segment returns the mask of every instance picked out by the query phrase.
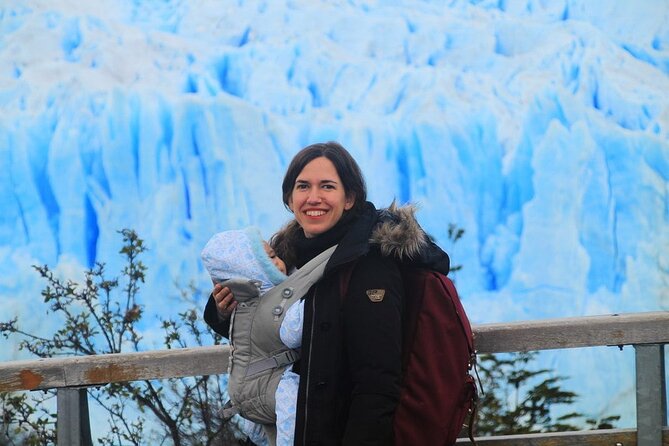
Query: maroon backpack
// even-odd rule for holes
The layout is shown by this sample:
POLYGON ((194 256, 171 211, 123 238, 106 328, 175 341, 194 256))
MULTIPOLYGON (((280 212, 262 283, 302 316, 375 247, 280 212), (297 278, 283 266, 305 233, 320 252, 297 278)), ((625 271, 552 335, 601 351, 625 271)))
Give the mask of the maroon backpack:
POLYGON ((405 321, 403 345, 403 382, 399 404, 395 413, 394 424, 395 446, 426 444, 444 446, 454 444, 462 429, 466 419, 469 414, 469 436, 472 443, 477 396, 475 380, 470 373, 475 364, 476 358, 471 327, 452 281, 443 274, 425 269, 412 267, 401 267, 405 291, 405 321))
MULTIPOLYGON (((468 415, 468 435, 474 445, 473 431, 478 395, 474 378, 470 373, 475 365, 476 358, 471 327, 452 281, 441 273, 420 267, 401 265, 401 270, 405 291, 405 310, 403 333, 403 380, 399 403, 394 416, 394 432, 395 446, 409 446, 422 445, 449 446, 454 444, 462 430, 468 415)), ((344 296, 353 267, 342 278, 342 294, 344 296)))

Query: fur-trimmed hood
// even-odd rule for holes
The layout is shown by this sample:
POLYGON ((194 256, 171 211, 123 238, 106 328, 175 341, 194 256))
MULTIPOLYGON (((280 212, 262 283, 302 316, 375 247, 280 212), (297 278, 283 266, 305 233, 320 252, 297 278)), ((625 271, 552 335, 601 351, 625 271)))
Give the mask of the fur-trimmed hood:
POLYGON ((395 258, 404 263, 415 264, 437 270, 447 275, 450 265, 450 260, 447 254, 435 244, 432 238, 422 229, 415 216, 417 209, 416 205, 397 206, 394 201, 388 208, 378 210, 379 220, 372 232, 370 239, 370 243, 378 246, 383 255, 395 258))
POLYGON ((370 238, 370 243, 378 245, 383 255, 396 258, 402 260, 412 260, 417 258, 424 249, 426 249, 429 243, 429 237, 420 226, 415 217, 415 213, 417 209, 415 205, 407 205, 399 207, 394 201, 388 208, 379 210, 379 222, 374 229, 370 238))

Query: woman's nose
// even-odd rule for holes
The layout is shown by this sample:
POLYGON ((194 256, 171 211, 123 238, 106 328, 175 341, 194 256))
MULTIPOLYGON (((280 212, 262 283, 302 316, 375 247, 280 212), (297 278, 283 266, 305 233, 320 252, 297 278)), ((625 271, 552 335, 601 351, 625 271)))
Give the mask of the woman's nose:
POLYGON ((319 203, 321 200, 319 190, 316 188, 312 188, 309 192, 307 199, 308 203, 319 203))

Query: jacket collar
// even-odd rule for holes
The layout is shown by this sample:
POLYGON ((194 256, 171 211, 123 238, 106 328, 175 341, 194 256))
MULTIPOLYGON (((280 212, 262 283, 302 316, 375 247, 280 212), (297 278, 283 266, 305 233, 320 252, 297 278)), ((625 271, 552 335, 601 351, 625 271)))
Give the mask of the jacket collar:
MULTIPOLYGON (((389 207, 378 211, 372 203, 366 202, 364 206, 348 227, 348 231, 340 240, 337 248, 330 259, 325 269, 324 276, 343 265, 367 254, 373 246, 377 247, 382 255, 394 258, 403 264, 427 268, 448 275, 450 264, 450 260, 448 256, 441 248, 437 246, 429 235, 425 233, 415 218, 416 207, 411 205, 399 207, 394 203, 389 207)), ((281 231, 302 231, 294 221, 281 231)))
POLYGON ((336 251, 335 251, 325 269, 325 275, 340 266, 368 253, 370 248, 370 236, 378 221, 379 216, 375 207, 371 202, 366 202, 347 234, 342 238, 336 251))

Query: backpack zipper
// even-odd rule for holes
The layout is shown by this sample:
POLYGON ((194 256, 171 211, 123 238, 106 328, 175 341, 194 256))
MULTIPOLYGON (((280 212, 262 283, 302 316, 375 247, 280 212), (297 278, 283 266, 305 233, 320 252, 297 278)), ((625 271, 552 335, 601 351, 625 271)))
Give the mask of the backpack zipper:
POLYGON ((307 434, 308 405, 308 400, 310 381, 311 360, 313 344, 314 322, 315 313, 315 309, 317 290, 317 286, 315 286, 312 297, 312 312, 310 332, 310 341, 308 355, 307 354, 308 361, 306 382, 305 389, 305 403, 304 416, 303 439, 303 444, 306 444, 307 434))

